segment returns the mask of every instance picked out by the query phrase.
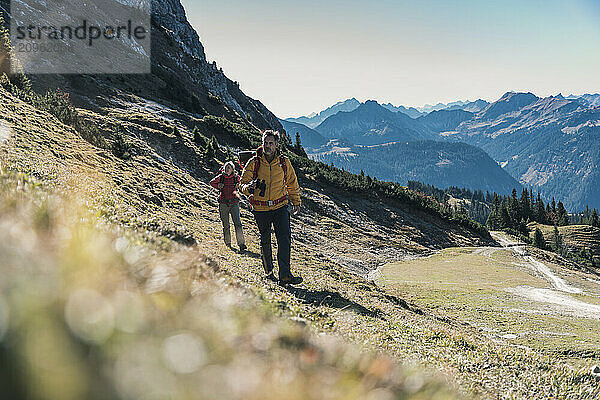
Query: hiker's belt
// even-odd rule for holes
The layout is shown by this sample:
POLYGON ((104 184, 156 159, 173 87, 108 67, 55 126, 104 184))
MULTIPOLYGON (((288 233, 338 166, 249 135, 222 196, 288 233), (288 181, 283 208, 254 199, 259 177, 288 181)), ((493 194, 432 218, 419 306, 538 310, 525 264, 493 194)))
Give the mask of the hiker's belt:
POLYGON ((239 199, 235 198, 236 199, 226 199, 228 200, 223 199, 219 199, 218 201, 220 204, 231 205, 239 202, 239 199))
POLYGON ((279 199, 275 200, 263 201, 259 200, 249 199, 249 201, 253 206, 257 205, 270 207, 281 203, 288 200, 288 196, 286 195, 279 199))

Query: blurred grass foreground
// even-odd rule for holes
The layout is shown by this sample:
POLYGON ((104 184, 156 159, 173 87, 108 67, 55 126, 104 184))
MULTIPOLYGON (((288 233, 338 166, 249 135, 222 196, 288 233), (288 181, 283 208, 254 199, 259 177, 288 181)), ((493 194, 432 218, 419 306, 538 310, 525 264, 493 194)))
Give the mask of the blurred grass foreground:
POLYGON ((309 328, 282 315, 250 291, 219 272, 218 265, 194 248, 156 240, 142 232, 112 225, 90 207, 87 195, 59 192, 23 173, 2 169, 0 173, 0 398, 8 399, 329 399, 449 398, 448 391, 416 374, 401 370, 385 357, 364 354, 327 336, 311 333, 309 328))

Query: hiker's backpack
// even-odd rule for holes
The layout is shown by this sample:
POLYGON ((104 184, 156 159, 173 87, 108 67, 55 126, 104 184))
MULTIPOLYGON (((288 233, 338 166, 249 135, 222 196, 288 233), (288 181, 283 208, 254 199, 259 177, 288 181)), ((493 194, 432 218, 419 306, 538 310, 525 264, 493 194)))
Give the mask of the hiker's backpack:
MULTIPOLYGON (((253 151, 243 151, 238 153, 238 162, 243 169, 248 163, 251 159, 255 158, 256 160, 254 167, 253 174, 253 180, 256 180, 258 177, 258 173, 260 166, 261 159, 258 152, 262 152, 262 148, 259 148, 253 151)), ((287 183, 287 165, 286 161, 287 157, 283 155, 279 155, 279 159, 280 165, 284 173, 284 183, 287 183)))

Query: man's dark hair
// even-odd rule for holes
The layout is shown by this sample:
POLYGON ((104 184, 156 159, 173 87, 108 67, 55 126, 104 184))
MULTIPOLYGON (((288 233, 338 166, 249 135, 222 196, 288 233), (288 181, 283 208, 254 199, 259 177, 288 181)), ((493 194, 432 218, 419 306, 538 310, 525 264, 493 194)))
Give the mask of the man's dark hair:
POLYGON ((264 141, 268 136, 272 136, 274 137, 276 141, 280 141, 280 137, 281 137, 280 133, 278 131, 270 130, 265 130, 262 135, 262 139, 263 143, 264 141))

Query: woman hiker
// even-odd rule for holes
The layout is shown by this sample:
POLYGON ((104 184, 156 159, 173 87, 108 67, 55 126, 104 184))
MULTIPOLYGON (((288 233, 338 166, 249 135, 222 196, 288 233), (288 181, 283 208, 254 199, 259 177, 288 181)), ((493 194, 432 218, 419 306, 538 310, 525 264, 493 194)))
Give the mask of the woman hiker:
POLYGON ((236 239, 241 253, 246 250, 245 240, 240 215, 239 198, 238 189, 240 181, 240 177, 235 171, 235 167, 233 162, 229 161, 223 165, 222 172, 210 181, 210 185, 221 192, 218 199, 219 205, 219 212, 223 227, 223 231, 224 241, 227 246, 231 247, 231 238, 229 216, 231 215, 235 227, 236 239))

